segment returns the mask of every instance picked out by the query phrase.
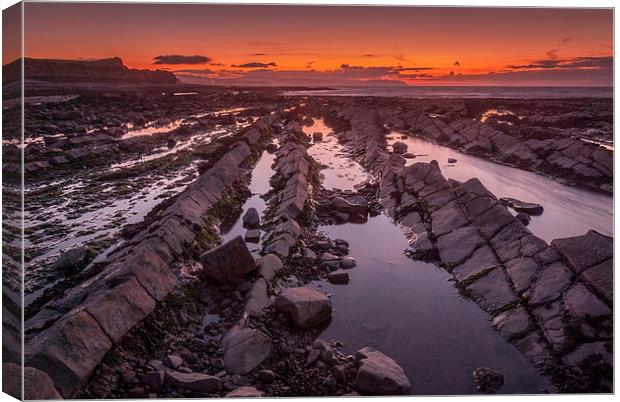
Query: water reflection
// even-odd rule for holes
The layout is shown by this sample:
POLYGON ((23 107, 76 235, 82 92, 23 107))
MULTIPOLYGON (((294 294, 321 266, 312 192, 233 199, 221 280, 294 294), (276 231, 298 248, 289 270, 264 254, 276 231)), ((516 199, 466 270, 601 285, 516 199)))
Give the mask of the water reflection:
POLYGON ((329 189, 353 190, 356 185, 367 180, 367 174, 361 166, 356 162, 351 160, 344 151, 343 147, 338 141, 333 132, 325 123, 323 119, 315 119, 312 125, 303 127, 303 131, 312 138, 314 133, 322 133, 322 140, 312 140, 312 145, 308 150, 308 154, 318 162, 327 167, 321 171, 323 178, 322 184, 324 188, 329 189))
POLYGON ((332 300, 335 311, 331 324, 321 335, 322 339, 343 341, 346 352, 353 353, 365 346, 371 346, 394 358, 403 368, 412 382, 414 394, 476 394, 472 371, 481 366, 499 369, 505 375, 505 385, 500 389, 500 393, 536 393, 552 389, 548 381, 539 375, 525 358, 510 344, 506 342, 490 327, 487 314, 475 304, 460 297, 445 271, 431 264, 409 259, 402 253, 407 244, 401 230, 384 215, 378 215, 362 225, 348 224, 318 228, 330 237, 346 239, 350 244, 351 255, 357 259, 359 266, 349 271, 351 278, 349 285, 335 285, 321 282, 322 290, 333 293, 332 300))
POLYGON ((447 177, 463 182, 476 176, 496 197, 513 197, 524 201, 540 203, 544 208, 544 213, 540 216, 533 216, 528 228, 536 235, 548 242, 556 238, 584 235, 588 230, 593 229, 607 235, 613 236, 613 200, 611 196, 565 185, 535 173, 503 165, 461 153, 457 151, 422 139, 410 137, 401 140, 402 133, 393 132, 388 135, 388 144, 390 145, 397 141, 405 142, 408 146, 408 151, 416 155, 415 159, 408 159, 407 164, 437 160, 443 174, 447 177), (456 163, 448 163, 449 158, 457 159, 456 163))

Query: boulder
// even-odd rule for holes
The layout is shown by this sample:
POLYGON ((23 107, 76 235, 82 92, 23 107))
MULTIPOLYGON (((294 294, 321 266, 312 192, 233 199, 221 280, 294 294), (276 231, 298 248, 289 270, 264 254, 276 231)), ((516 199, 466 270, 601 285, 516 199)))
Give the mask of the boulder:
POLYGON ((323 133, 321 132, 314 132, 312 136, 314 142, 319 142, 323 140, 323 133))
POLYGON ((258 397, 263 397, 264 393, 256 388, 249 386, 242 386, 230 392, 225 395, 226 398, 233 397, 247 398, 258 397))
POLYGON ((411 390, 411 384, 404 371, 394 360, 380 352, 368 347, 366 347, 357 352, 356 356, 359 361, 359 367, 355 381, 355 385, 359 392, 365 395, 408 395, 411 390))
POLYGON ((164 384, 166 376, 166 372, 162 370, 157 371, 151 371, 144 374, 141 378, 142 383, 148 386, 151 391, 156 391, 164 384))
POLYGON ((254 259, 247 247, 245 242, 241 236, 239 236, 212 250, 206 252, 200 256, 200 261, 203 267, 204 275, 219 282, 228 282, 239 283, 243 280, 243 276, 256 269, 256 264, 254 259))
POLYGON ((239 325, 234 325, 225 336, 222 342, 222 347, 224 351, 223 359, 225 368, 235 374, 244 375, 250 372, 264 361, 268 357, 271 352, 272 344, 271 338, 260 330, 253 328, 244 328, 239 325))
POLYGON ((259 270, 259 274, 268 281, 271 281, 283 266, 282 260, 275 254, 267 254, 256 261, 257 266, 259 270))
POLYGON ((349 273, 341 269, 335 271, 328 274, 328 279, 330 283, 335 284, 345 284, 349 283, 349 273))
POLYGON ((246 228, 251 229, 255 229, 259 227, 260 225, 260 218, 258 212, 255 208, 249 208, 244 215, 242 219, 243 221, 243 227, 246 228))
POLYGON ((457 159, 453 158, 448 158, 448 163, 453 164, 457 162, 457 159))
POLYGON ((504 376, 497 370, 491 368, 481 367, 476 369, 473 373, 476 386, 478 391, 489 394, 496 393, 499 388, 504 384, 504 376))
POLYGON ((68 270, 75 271, 80 269, 86 266, 88 258, 89 252, 88 247, 77 247, 64 252, 60 256, 56 261, 52 264, 51 269, 56 270, 68 270))
POLYGON ((163 360, 165 364, 169 367, 173 369, 177 369, 178 368, 183 364, 183 360, 180 356, 174 355, 167 355, 163 360))
POLYGON ((396 141, 392 146, 393 152, 399 154, 403 154, 407 152, 408 146, 406 143, 400 141, 396 141))
POLYGON ((299 328, 306 328, 314 326, 330 319, 331 318, 332 308, 331 302, 327 296, 315 290, 305 287, 298 288, 289 288, 283 289, 276 299, 275 306, 277 311, 287 314, 295 326, 299 328))
POLYGON ((331 202, 327 204, 327 208, 331 211, 335 211, 342 212, 349 214, 366 214, 369 209, 368 203, 365 198, 361 197, 350 198, 346 199, 339 196, 334 198, 331 202))
POLYGON ((542 205, 536 203, 524 202, 514 198, 507 197, 503 197, 499 200, 509 206, 518 212, 522 212, 526 213, 530 215, 540 215, 543 213, 544 209, 542 205))
POLYGON ((4 362, 2 366, 2 391, 18 399, 22 399, 22 384, 23 386, 23 400, 36 400, 59 399, 63 399, 55 388, 53 383, 49 376, 44 372, 33 367, 22 367, 18 364, 4 362), (23 384, 22 381, 22 373, 23 375, 23 384))
POLYGON ((267 293, 267 287, 266 282, 264 278, 258 278, 249 292, 248 300, 247 300, 244 311, 249 315, 257 317, 263 314, 263 309, 269 306, 270 302, 269 297, 267 293))
POLYGON ((166 382, 173 386, 173 387, 190 390, 207 394, 218 393, 222 387, 221 379, 217 377, 201 373, 185 373, 174 371, 168 371, 166 374, 166 382))

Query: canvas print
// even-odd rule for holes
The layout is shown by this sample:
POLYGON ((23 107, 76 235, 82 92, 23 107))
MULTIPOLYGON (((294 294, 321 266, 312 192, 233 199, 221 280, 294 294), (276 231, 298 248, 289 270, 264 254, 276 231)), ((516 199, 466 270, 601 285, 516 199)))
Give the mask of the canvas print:
POLYGON ((497 8, 461 7, 21 2, 3 11, 3 211, 3 391, 19 399, 88 399, 613 393, 613 8, 497 8))

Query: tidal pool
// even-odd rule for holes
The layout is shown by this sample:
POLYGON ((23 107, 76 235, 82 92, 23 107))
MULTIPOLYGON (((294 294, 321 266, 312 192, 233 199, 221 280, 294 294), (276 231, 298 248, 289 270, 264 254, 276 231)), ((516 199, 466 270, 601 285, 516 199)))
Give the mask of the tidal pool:
POLYGON ((334 309, 332 321, 321 335, 321 339, 342 341, 346 352, 353 354, 362 347, 369 346, 381 351, 396 360, 403 368, 411 381, 413 394, 431 395, 476 393, 472 372, 479 367, 497 368, 505 375, 505 383, 499 393, 538 393, 554 390, 549 381, 540 375, 515 347, 505 341, 490 325, 488 315, 474 303, 461 297, 451 281, 448 273, 435 265, 410 259, 402 253, 408 244, 401 229, 391 222, 387 216, 380 215, 363 224, 347 224, 335 226, 323 226, 318 229, 332 238, 341 238, 350 242, 350 255, 357 259, 358 265, 349 271, 350 283, 346 285, 335 285, 316 281, 312 285, 330 293, 334 309))
POLYGON ((315 119, 312 125, 303 127, 303 131, 312 138, 313 133, 318 132, 322 133, 322 141, 312 141, 312 145, 308 149, 308 154, 318 162, 327 167, 321 171, 323 188, 330 189, 353 190, 356 185, 362 183, 367 180, 368 175, 359 164, 348 157, 343 146, 339 143, 337 138, 333 135, 333 131, 325 124, 323 119, 315 119))
POLYGON ((388 136, 389 150, 395 141, 407 142, 409 152, 416 154, 416 158, 407 160, 407 165, 418 162, 429 162, 436 159, 444 176, 463 182, 476 177, 493 193, 498 197, 512 197, 523 201, 539 203, 544 207, 544 213, 539 216, 533 216, 528 228, 533 233, 548 242, 554 239, 582 235, 592 228, 606 235, 613 236, 613 198, 607 195, 569 186, 535 173, 499 164, 459 152, 450 148, 421 139, 412 137, 401 139, 404 134, 392 131, 388 136), (457 159, 456 163, 448 163, 448 158, 457 159))

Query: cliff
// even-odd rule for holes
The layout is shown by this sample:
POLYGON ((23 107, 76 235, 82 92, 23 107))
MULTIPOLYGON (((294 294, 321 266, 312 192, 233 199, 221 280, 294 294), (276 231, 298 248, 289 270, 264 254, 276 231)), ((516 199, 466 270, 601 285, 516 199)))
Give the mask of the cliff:
MULTIPOLYGON (((53 82, 100 82, 123 83, 127 82, 138 83, 175 84, 177 80, 173 73, 160 70, 144 70, 130 69, 124 65, 119 57, 89 61, 75 60, 40 59, 25 58, 24 73, 26 80, 35 80, 53 82)), ((3 66, 3 85, 20 79, 21 58, 3 66)))

